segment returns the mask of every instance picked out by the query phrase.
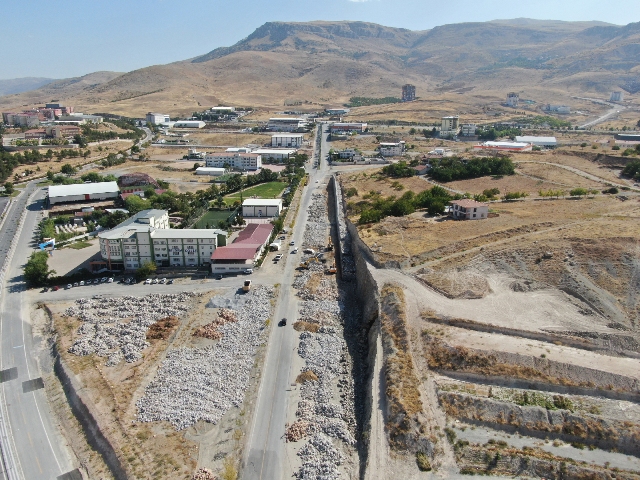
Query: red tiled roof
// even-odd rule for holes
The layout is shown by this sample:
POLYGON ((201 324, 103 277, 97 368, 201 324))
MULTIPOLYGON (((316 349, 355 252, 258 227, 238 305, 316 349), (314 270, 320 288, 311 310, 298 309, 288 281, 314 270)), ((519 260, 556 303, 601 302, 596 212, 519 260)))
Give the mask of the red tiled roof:
POLYGON ((249 224, 244 230, 240 232, 237 238, 234 242, 234 244, 241 243, 248 243, 262 245, 268 240, 273 230, 273 225, 269 224, 249 224))
POLYGON ((213 253, 210 260, 252 260, 256 255, 257 251, 260 247, 260 245, 240 244, 233 244, 217 248, 213 253))
POLYGON ((222 260, 248 260, 253 259, 258 251, 268 240, 273 230, 273 225, 269 224, 249 224, 238 236, 234 242, 227 246, 218 247, 213 253, 211 257, 211 261, 222 260))

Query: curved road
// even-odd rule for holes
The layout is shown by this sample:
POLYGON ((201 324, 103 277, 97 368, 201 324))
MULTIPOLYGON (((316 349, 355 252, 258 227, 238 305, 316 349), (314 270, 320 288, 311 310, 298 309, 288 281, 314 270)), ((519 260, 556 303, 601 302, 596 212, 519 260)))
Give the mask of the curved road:
POLYGON ((30 325, 29 310, 22 274, 22 269, 35 244, 33 240, 33 232, 40 218, 43 192, 36 192, 35 184, 31 183, 20 196, 16 198, 7 214, 9 215, 0 232, 0 264, 7 263, 2 285, 2 296, 0 306, 0 411, 2 417, 0 436, 5 474, 9 479, 46 480, 61 478, 69 479, 78 478, 79 472, 70 472, 74 467, 74 458, 56 427, 44 390, 30 325), (26 212, 23 223, 19 223, 22 212, 26 212), (31 202, 33 192, 38 200, 31 202), (19 236, 12 245, 15 235, 19 236))

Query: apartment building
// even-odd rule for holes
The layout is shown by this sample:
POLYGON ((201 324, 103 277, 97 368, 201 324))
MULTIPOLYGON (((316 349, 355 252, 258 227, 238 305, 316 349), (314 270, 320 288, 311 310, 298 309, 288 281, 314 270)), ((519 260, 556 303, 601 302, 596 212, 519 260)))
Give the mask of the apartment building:
POLYGON ((402 101, 405 102, 415 101, 416 97, 416 89, 415 85, 407 84, 402 87, 402 101))
POLYGON ((145 118, 147 122, 153 125, 159 125, 165 123, 170 122, 170 116, 166 114, 150 112, 148 113, 147 113, 145 118))
POLYGON ((226 168, 228 167, 246 171, 254 171, 262 168, 262 157, 260 154, 252 153, 226 152, 221 153, 209 153, 205 155, 205 167, 226 168))
POLYGON ((459 116, 445 116, 447 117, 442 117, 441 122, 441 135, 447 135, 451 134, 456 135, 459 129, 459 116))
POLYGON ((297 148, 302 146, 304 141, 304 134, 297 134, 290 133, 286 134, 273 134, 271 140, 271 147, 292 147, 297 148))
POLYGON ((379 143, 379 151, 380 155, 384 157, 391 156, 399 156, 403 154, 405 147, 405 141, 390 143, 379 143))

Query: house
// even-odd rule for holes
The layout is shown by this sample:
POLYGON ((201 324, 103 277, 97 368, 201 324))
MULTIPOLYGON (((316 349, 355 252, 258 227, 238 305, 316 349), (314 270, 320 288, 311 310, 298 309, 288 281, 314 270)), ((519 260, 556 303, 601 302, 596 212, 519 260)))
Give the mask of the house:
POLYGON ((416 175, 423 175, 427 174, 431 167, 431 165, 427 164, 423 165, 419 165, 414 167, 411 167, 415 172, 416 175))
POLYGON ((454 219, 459 219, 476 220, 488 218, 488 213, 489 204, 487 203, 480 202, 470 199, 463 199, 459 200, 450 201, 451 207, 450 212, 454 219))
POLYGON ((282 199, 245 199, 242 205, 242 213, 243 217, 266 217, 266 218, 279 216, 283 208, 282 199))
POLYGON ((160 188, 159 184, 150 176, 144 173, 134 172, 135 173, 124 174, 117 178, 117 183, 122 194, 144 192, 147 188, 152 188, 155 190, 160 188))
POLYGON ((238 236, 234 242, 229 245, 217 248, 213 253, 210 260, 212 272, 220 274, 233 273, 240 273, 247 269, 253 268, 254 264, 267 247, 270 238, 273 232, 273 225, 269 224, 249 224, 238 236))

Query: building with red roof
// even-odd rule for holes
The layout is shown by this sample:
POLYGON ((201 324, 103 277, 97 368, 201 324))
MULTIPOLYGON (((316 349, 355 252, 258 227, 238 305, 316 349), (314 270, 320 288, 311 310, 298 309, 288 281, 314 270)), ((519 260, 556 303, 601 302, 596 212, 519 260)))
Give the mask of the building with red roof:
POLYGON ((251 269, 265 249, 273 232, 273 224, 250 224, 243 230, 239 234, 235 241, 229 245, 220 247, 215 250, 211 256, 211 264, 212 272, 217 274, 240 273, 247 269, 251 269))

